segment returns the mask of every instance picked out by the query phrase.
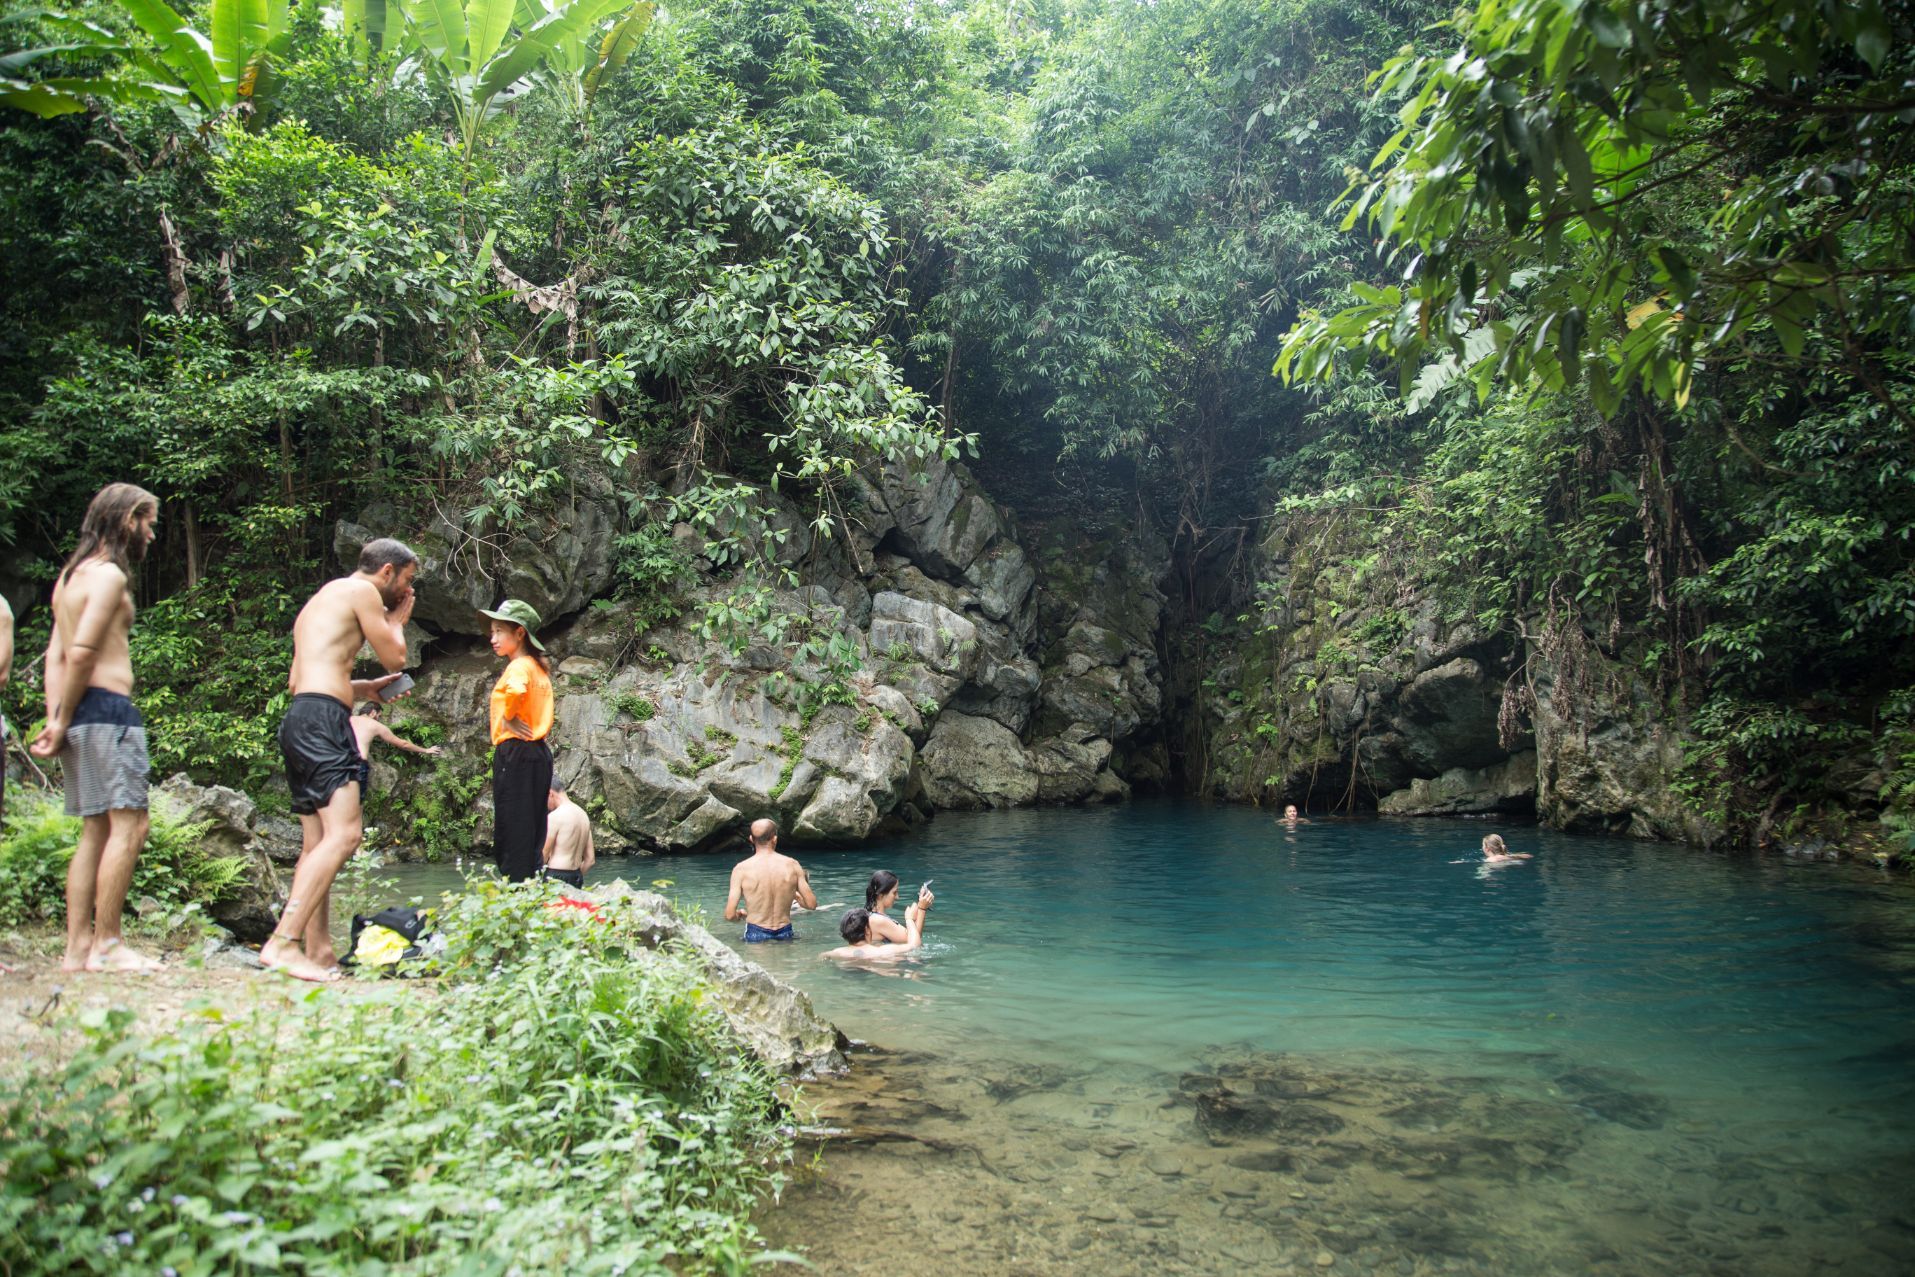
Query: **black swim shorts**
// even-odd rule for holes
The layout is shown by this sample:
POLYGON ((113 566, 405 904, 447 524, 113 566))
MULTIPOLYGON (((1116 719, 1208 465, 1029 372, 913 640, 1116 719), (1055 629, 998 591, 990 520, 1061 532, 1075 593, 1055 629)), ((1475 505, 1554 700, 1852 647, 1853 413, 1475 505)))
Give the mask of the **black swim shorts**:
POLYGON ((293 813, 310 816, 326 805, 339 788, 360 781, 361 758, 351 726, 348 706, 325 694, 304 693, 295 695, 278 730, 278 738, 284 757, 293 813))

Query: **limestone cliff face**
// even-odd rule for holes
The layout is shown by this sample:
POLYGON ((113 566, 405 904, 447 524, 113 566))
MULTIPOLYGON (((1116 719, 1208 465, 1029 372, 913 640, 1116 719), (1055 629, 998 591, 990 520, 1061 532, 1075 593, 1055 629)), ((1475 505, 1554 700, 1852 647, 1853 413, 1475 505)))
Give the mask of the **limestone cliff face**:
MULTIPOLYGON (((728 594, 727 566, 689 526, 673 532, 701 569, 670 620, 645 626, 637 609, 610 597, 616 539, 628 529, 606 479, 583 481, 573 505, 539 534, 516 537, 487 564, 459 550, 449 528, 429 529, 419 547, 426 560, 415 618, 419 686, 402 715, 442 726, 450 753, 477 760, 486 754, 485 704, 499 662, 475 639, 485 627, 476 610, 512 592, 542 609, 558 695, 555 766, 612 847, 675 849, 714 847, 762 814, 776 817, 796 842, 850 842, 918 821, 935 809, 1112 800, 1129 794, 1132 780, 1161 785, 1168 769, 1158 737, 1163 701, 1157 655, 1165 550, 1142 535, 1105 544, 1057 540, 1035 557, 962 465, 935 462, 919 478, 899 467, 877 468, 857 480, 850 538, 821 539, 773 493, 763 493, 779 561, 798 581, 774 588, 769 602, 786 640, 736 650, 703 632, 706 605, 728 594), (829 667, 806 640, 835 640, 854 657, 829 667)), ((377 509, 337 527, 336 550, 343 561, 397 516, 377 509)), ((408 777, 375 761, 375 786, 406 785, 408 777)))
MULTIPOLYGON (((1226 799, 1378 812, 1387 815, 1531 815, 1549 827, 1711 844, 1719 835, 1685 806, 1677 786, 1686 741, 1677 720, 1621 661, 1587 639, 1513 642, 1489 636, 1468 621, 1449 621, 1394 568, 1387 549, 1363 544, 1360 533, 1326 534, 1319 527, 1306 536, 1281 528, 1265 542, 1257 572, 1267 591, 1239 620, 1190 628, 1179 638, 1173 690, 1182 722, 1183 768, 1193 788, 1226 799)), ((1545 626, 1534 618, 1526 630, 1541 634, 1545 626)))

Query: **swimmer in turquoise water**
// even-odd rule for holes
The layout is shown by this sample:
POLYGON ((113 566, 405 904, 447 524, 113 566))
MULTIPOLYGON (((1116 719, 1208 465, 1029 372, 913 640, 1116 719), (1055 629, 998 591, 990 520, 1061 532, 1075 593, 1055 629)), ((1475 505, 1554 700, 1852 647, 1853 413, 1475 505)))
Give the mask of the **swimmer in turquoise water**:
POLYGON ((823 953, 823 958, 870 961, 893 961, 918 951, 922 944, 922 933, 925 916, 935 899, 927 886, 921 888, 917 901, 905 910, 904 921, 905 939, 901 942, 884 941, 874 934, 871 924, 872 912, 864 907, 848 910, 841 920, 840 931, 848 945, 823 953))
POLYGON ((886 911, 896 903, 899 892, 899 881, 896 875, 886 870, 878 870, 872 874, 866 889, 866 910, 868 917, 871 940, 900 944, 907 942, 907 928, 888 916, 886 911))
POLYGON ((1532 859, 1531 853, 1512 853, 1508 851, 1504 839, 1495 833, 1484 836, 1481 847, 1485 865, 1513 864, 1532 859))

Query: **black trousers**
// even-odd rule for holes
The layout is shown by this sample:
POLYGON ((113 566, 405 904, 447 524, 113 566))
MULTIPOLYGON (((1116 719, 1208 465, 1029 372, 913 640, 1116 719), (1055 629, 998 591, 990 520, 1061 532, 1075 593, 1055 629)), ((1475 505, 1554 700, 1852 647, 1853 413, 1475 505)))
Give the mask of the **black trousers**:
POLYGON ((547 800, 553 772, 553 756, 544 740, 528 741, 509 739, 495 746, 492 771, 494 806, 494 850, 498 870, 508 881, 524 881, 536 877, 542 867, 542 852, 547 830, 547 800))

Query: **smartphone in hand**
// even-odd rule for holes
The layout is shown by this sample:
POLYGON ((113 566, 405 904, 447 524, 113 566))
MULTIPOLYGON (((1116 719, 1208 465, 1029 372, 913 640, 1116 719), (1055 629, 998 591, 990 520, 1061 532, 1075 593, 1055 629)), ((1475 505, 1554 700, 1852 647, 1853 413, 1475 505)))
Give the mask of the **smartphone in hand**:
POLYGON ((378 690, 378 699, 383 703, 388 703, 413 690, 416 681, 407 673, 402 672, 398 677, 378 690))

